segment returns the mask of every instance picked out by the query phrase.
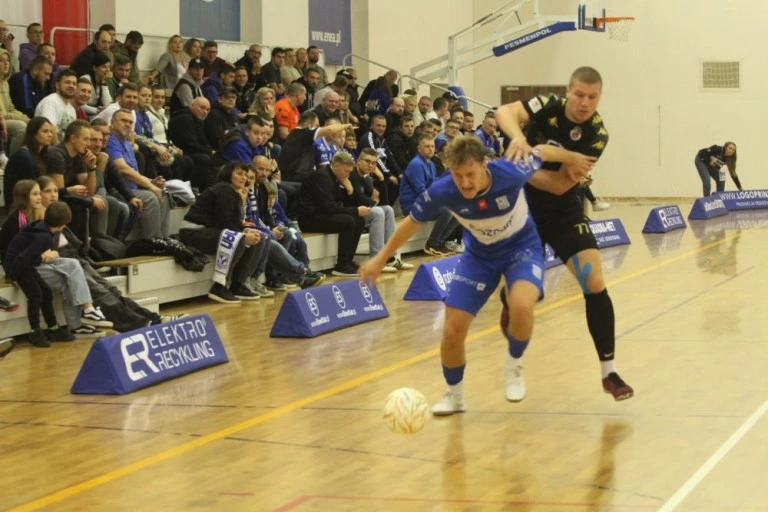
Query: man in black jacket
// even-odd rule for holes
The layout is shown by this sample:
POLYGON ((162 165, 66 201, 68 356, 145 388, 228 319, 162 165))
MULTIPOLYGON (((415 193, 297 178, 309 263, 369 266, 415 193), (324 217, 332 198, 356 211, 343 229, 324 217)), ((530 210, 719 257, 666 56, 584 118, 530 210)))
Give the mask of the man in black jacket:
POLYGON ((398 196, 399 188, 399 181, 402 171, 395 160, 385 138, 387 122, 383 115, 376 115, 372 117, 370 131, 359 140, 358 149, 361 150, 366 147, 374 149, 378 155, 377 164, 379 169, 384 175, 386 179, 380 186, 377 182, 381 196, 381 203, 386 204, 393 205, 398 196))
POLYGON ((354 191, 349 178, 354 169, 354 160, 347 152, 339 152, 334 155, 331 165, 326 168, 307 174, 302 187, 297 215, 300 228, 305 232, 338 233, 338 242, 337 263, 332 272, 333 276, 353 277, 358 275, 358 266, 353 260, 365 223, 364 218, 372 209, 367 206, 344 206, 345 197, 354 191))
POLYGON ((184 108, 172 114, 169 124, 168 136, 172 143, 193 159, 195 163, 195 173, 189 177, 192 185, 202 191, 215 182, 215 173, 211 166, 211 158, 215 152, 206 139, 204 128, 204 121, 210 110, 210 103, 205 97, 196 97, 188 108, 184 108))
POLYGON ((30 118, 34 117, 36 108, 38 104, 49 92, 47 88, 47 84, 51 76, 53 68, 49 60, 42 56, 38 56, 32 62, 29 69, 26 71, 16 73, 8 79, 9 94, 14 106, 30 118))
POLYGON ((214 149, 218 149, 223 138, 226 133, 237 126, 237 119, 233 112, 237 99, 237 92, 235 88, 231 86, 223 86, 220 90, 218 99, 213 105, 210 111, 204 121, 204 133, 209 146, 214 149))
POLYGON ((90 44, 73 59, 69 67, 76 72, 78 76, 89 75, 92 71, 94 57, 100 52, 109 56, 110 48, 112 41, 112 37, 107 30, 99 30, 94 36, 93 42, 90 44))
POLYGON ((415 127, 414 122, 411 116, 403 115, 399 121, 399 126, 395 130, 391 132, 387 139, 387 144, 397 165, 401 170, 405 170, 409 162, 417 155, 417 145, 414 136, 415 127))

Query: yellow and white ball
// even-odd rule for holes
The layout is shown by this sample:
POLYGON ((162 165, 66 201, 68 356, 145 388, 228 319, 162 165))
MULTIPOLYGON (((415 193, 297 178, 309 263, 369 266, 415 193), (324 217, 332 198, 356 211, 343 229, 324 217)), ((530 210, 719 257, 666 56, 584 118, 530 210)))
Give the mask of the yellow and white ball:
POLYGON ((384 404, 383 417, 385 423, 390 430, 394 432, 410 434, 418 432, 423 429, 430 415, 429 405, 424 395, 420 392, 412 388, 400 388, 389 394, 384 404))

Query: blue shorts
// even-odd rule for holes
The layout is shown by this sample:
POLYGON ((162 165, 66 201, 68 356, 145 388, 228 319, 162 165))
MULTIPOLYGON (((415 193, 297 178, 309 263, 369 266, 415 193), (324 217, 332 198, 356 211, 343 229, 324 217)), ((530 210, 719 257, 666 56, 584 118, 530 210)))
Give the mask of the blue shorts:
POLYGON ((495 291, 500 280, 503 275, 508 286, 519 280, 529 281, 539 289, 540 300, 543 296, 544 257, 540 237, 533 230, 533 236, 527 236, 505 256, 491 260, 469 251, 463 253, 452 277, 445 300, 445 304, 476 316, 488 299, 495 291))

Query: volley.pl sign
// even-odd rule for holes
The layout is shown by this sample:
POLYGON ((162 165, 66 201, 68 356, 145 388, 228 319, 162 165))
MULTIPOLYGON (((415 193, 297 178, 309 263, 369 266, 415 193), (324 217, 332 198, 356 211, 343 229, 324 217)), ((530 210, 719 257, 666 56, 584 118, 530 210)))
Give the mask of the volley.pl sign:
POLYGON ((228 362, 228 358, 212 320, 208 315, 203 314, 99 339, 92 346, 70 391, 79 394, 126 394, 165 381, 212 366, 228 362))
POLYGON ((274 322, 270 336, 275 337, 312 337, 339 329, 390 316, 377 289, 358 280, 347 280, 335 283, 288 293, 274 322))
POLYGON ((688 216, 688 219, 697 220, 705 220, 729 214, 728 211, 723 200, 716 194, 710 196, 696 199, 688 216))

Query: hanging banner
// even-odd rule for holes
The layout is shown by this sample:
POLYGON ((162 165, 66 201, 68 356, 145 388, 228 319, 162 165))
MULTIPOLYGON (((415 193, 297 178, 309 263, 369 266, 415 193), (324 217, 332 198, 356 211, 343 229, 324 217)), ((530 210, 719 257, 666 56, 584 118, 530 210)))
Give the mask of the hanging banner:
POLYGON ((324 53, 326 65, 341 65, 344 56, 351 53, 351 23, 350 0, 308 0, 309 16, 309 45, 318 46, 324 53))

